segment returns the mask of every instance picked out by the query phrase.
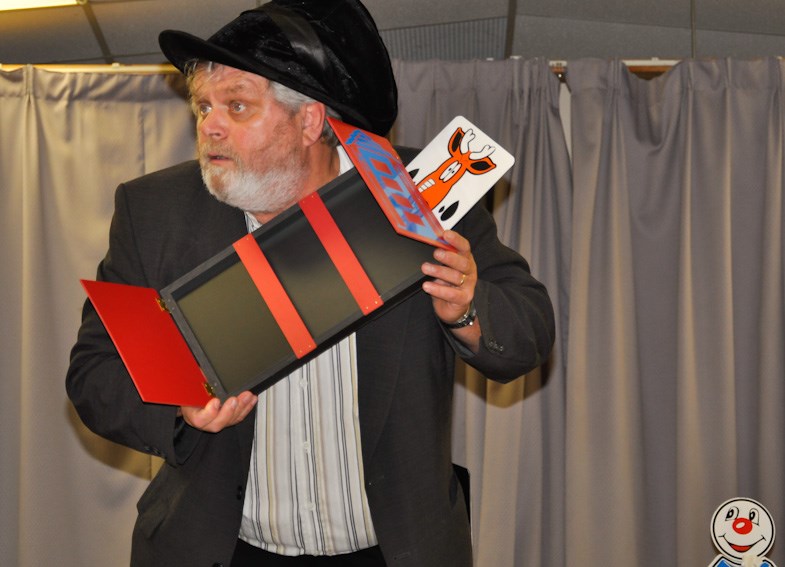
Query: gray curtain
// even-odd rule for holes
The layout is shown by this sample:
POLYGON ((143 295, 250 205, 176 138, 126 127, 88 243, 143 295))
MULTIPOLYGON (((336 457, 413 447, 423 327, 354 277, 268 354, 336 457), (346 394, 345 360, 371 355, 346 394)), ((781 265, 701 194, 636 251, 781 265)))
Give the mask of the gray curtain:
MULTIPOLYGON (((723 60, 683 62, 663 76, 648 82, 631 75, 620 61, 569 61, 567 75, 572 94, 573 207, 566 407, 566 564, 581 565, 587 558, 604 565, 707 565, 716 554, 709 537, 712 512, 726 499, 742 496, 758 499, 772 514, 776 525, 785 526, 784 471, 785 383, 783 316, 783 63, 774 58, 749 61, 723 60)), ((785 545, 778 543, 770 557, 785 565, 785 545)))
MULTIPOLYGON (((516 165, 493 196, 493 207, 502 239, 528 257, 535 275, 549 285, 560 325, 554 354, 545 368, 507 386, 488 382, 468 368, 460 372, 455 400, 455 459, 472 472, 472 523, 478 567, 708 565, 716 553, 709 537, 710 514, 726 497, 749 496, 761 500, 783 527, 783 361, 782 137, 782 63, 769 60, 684 62, 663 77, 647 82, 629 75, 619 61, 578 60, 567 64, 571 106, 559 108, 560 87, 544 61, 395 62, 402 111, 393 133, 395 143, 422 146, 456 114, 464 114, 516 156, 516 165), (570 114, 571 164, 558 112, 570 114)), ((77 279, 91 277, 105 250, 114 187, 121 181, 193 156, 193 121, 171 77, 47 72, 29 68, 0 73, 0 273, 2 336, 0 347, 0 551, 3 565, 29 566, 126 565, 136 502, 158 462, 100 440, 82 427, 64 396, 63 379, 84 296, 77 279)), ((771 558, 783 566, 785 545, 775 545, 771 558)))
MULTIPOLYGON (((399 62, 395 68, 399 91, 400 114, 394 130, 395 142, 419 147, 431 139, 456 115, 463 115, 516 157, 516 165, 494 191, 493 206, 501 239, 529 259, 533 273, 548 286, 558 314, 567 314, 566 284, 569 270, 570 199, 570 164, 559 114, 559 82, 544 60, 513 59, 500 61, 448 62, 399 62)), ((559 338, 549 367, 506 385, 490 382, 469 367, 462 368, 455 393, 454 460, 470 469, 472 506, 471 515, 477 566, 564 565, 564 369, 562 332, 567 326, 559 322, 559 338)))
POLYGON ((0 72, 0 271, 2 337, 0 352, 0 564, 11 566, 114 566, 127 564, 136 503, 157 462, 99 439, 83 427, 64 394, 64 376, 85 296, 78 279, 94 279, 96 266, 106 251, 109 221, 113 210, 113 191, 119 182, 193 156, 193 124, 189 109, 171 85, 172 77, 47 72, 28 67, 10 73, 0 72))

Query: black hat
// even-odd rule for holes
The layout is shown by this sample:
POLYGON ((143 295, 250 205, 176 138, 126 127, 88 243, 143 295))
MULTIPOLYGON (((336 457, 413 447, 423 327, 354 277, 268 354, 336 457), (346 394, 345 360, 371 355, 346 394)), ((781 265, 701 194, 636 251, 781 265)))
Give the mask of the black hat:
POLYGON ((346 122, 381 135, 389 131, 397 115, 397 90, 388 54, 372 18, 365 7, 357 0, 274 0, 255 9, 246 11, 206 40, 181 31, 165 30, 159 36, 159 43, 164 54, 181 72, 192 59, 211 61, 257 74, 280 83, 327 105, 338 111, 346 122))

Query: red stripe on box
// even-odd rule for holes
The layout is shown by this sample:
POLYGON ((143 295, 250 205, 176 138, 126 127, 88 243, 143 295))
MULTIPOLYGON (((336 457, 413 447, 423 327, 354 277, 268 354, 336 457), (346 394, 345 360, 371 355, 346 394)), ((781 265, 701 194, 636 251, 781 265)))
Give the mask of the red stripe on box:
POLYGON ((316 344, 288 295, 258 244, 250 233, 233 244, 234 248, 281 330, 297 358, 301 358, 316 348, 316 344))
POLYGON ((312 193, 299 202, 300 207, 354 298, 361 310, 366 315, 382 305, 383 301, 343 234, 318 193, 312 193))

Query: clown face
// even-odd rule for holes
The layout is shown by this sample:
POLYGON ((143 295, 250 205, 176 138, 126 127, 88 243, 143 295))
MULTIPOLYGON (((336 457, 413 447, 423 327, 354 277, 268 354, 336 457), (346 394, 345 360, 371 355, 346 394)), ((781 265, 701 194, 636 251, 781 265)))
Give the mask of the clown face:
POLYGON ((768 511, 760 503, 748 498, 739 498, 726 501, 720 506, 715 513, 712 520, 712 538, 715 545, 724 556, 739 563, 746 556, 763 557, 770 550, 774 540, 775 530, 773 521, 768 511))

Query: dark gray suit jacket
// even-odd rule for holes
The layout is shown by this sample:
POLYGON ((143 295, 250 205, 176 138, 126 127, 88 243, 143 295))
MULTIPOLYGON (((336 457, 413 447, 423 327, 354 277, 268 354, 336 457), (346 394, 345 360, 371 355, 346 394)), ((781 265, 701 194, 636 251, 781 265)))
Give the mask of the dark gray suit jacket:
MULTIPOLYGON (((552 310, 545 288, 530 275, 527 264, 519 255, 498 243, 492 217, 477 207, 455 228, 471 241, 480 276, 474 298, 483 333, 481 351, 474 356, 453 341, 434 316, 430 298, 420 291, 357 331, 361 436, 366 486, 373 523, 388 566, 471 566, 471 547, 469 527, 462 494, 451 465, 451 413, 455 352, 490 378, 501 381, 513 379, 542 364, 550 351, 554 335, 552 310)), ((229 566, 239 530, 254 430, 254 414, 238 425, 214 435, 187 428, 176 429, 176 407, 143 404, 92 306, 86 301, 77 343, 74 347, 66 382, 68 394, 87 427, 110 440, 163 458, 166 462, 138 503, 139 516, 133 534, 132 565, 170 567, 229 566)), ((98 269, 98 279, 161 289, 247 233, 243 213, 216 201, 203 186, 197 162, 188 162, 119 186, 117 191, 108 252, 98 269)))

